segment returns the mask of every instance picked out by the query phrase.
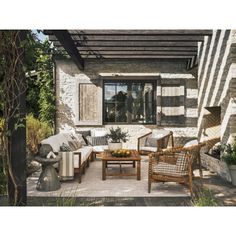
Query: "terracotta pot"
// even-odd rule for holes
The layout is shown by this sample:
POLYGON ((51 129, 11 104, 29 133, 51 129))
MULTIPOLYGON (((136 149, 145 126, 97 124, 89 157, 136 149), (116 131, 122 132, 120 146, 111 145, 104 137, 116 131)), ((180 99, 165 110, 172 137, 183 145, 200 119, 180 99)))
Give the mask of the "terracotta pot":
POLYGON ((112 150, 122 149, 122 143, 121 142, 117 143, 109 142, 108 145, 108 149, 114 151, 112 150))

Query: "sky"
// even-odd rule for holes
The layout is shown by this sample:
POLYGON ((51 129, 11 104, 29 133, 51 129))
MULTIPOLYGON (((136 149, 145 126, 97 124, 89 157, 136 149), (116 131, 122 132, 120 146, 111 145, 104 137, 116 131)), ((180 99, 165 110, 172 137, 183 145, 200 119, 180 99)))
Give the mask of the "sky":
POLYGON ((34 34, 35 33, 37 38, 42 42, 43 42, 49 37, 45 35, 40 31, 39 33, 37 30, 32 30, 34 34))

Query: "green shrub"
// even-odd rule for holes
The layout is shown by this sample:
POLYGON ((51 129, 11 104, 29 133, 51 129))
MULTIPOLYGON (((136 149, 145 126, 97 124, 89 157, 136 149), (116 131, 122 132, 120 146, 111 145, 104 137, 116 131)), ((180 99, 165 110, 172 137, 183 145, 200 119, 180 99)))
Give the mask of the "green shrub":
POLYGON ((206 188, 203 188, 203 189, 199 191, 197 196, 194 199, 193 197, 192 204, 194 206, 217 206, 218 204, 216 199, 210 190, 206 188))
POLYGON ((226 162, 229 165, 236 165, 236 139, 235 141, 232 145, 230 144, 226 144, 225 149, 224 147, 224 152, 222 158, 222 160, 226 162))
POLYGON ((28 150, 31 155, 35 155, 38 151, 38 146, 41 140, 48 137, 48 136, 52 135, 53 131, 52 127, 47 123, 45 122, 40 121, 37 119, 31 114, 29 115, 27 115, 26 124, 26 136, 27 146, 28 150))

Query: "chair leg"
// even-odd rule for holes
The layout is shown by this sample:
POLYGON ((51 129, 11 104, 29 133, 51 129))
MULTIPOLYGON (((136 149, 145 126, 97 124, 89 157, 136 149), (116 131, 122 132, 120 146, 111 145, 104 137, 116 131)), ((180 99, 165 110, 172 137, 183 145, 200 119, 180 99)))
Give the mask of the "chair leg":
POLYGON ((152 192, 151 191, 151 179, 149 175, 148 180, 148 193, 152 192))
POLYGON ((189 185, 188 183, 189 187, 189 188, 191 196, 193 196, 193 187, 192 176, 189 176, 189 185))
POLYGON ((81 172, 82 170, 80 168, 79 172, 79 176, 78 174, 79 178, 79 181, 77 182, 81 183, 81 172))

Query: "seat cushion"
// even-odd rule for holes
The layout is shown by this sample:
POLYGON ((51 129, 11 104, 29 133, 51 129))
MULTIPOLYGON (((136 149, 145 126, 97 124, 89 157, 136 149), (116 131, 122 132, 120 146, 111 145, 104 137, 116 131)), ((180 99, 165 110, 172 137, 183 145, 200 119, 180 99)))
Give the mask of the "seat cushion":
MULTIPOLYGON (((93 148, 89 146, 85 146, 77 150, 76 151, 76 152, 80 152, 81 154, 81 163, 82 165, 84 161, 85 162, 91 154, 93 150, 93 148)), ((75 154, 74 155, 74 168, 79 168, 79 155, 75 154)))
POLYGON ((197 139, 193 139, 195 140, 192 140, 188 142, 183 146, 185 147, 189 147, 194 146, 199 144, 197 139))
POLYGON ((157 147, 140 147, 140 151, 144 151, 153 152, 157 152, 157 147))
POLYGON ((180 169, 178 169, 176 165, 163 162, 159 162, 159 163, 153 166, 153 172, 158 174, 170 176, 182 176, 187 175, 188 172, 186 171, 180 171, 180 169))
POLYGON ((108 149, 108 145, 100 145, 98 146, 93 146, 93 152, 103 152, 103 151, 108 149))

